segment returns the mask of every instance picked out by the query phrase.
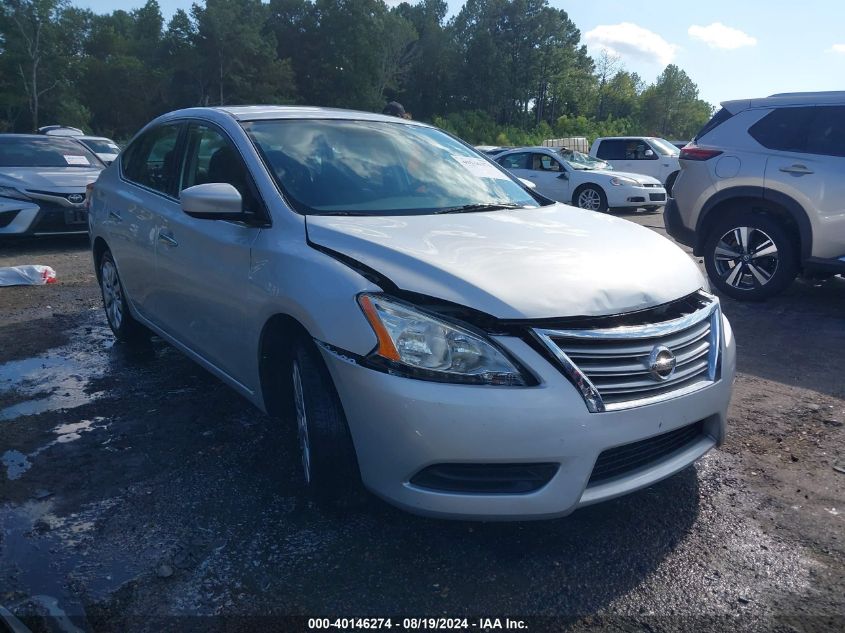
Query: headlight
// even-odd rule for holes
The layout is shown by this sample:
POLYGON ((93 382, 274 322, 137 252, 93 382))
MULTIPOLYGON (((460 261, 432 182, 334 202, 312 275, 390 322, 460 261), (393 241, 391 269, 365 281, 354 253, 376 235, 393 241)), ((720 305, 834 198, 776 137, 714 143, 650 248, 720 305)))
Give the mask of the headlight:
POLYGON ((0 197, 11 198, 21 200, 32 200, 26 194, 17 189, 13 187, 0 186, 0 197))
POLYGON ((357 299, 378 340, 378 347, 369 358, 392 373, 423 379, 462 383, 523 386, 527 384, 525 376, 507 356, 485 337, 460 326, 414 308, 410 305, 375 294, 361 294, 357 299))
POLYGON ((616 176, 610 179, 610 183, 615 186, 620 186, 624 185, 631 186, 636 186, 640 184, 637 181, 631 178, 616 176))

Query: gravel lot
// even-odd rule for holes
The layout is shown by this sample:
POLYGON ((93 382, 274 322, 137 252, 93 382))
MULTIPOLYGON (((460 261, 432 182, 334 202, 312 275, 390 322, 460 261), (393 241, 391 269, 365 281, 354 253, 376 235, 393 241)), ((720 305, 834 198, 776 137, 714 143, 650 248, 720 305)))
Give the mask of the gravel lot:
MULTIPOLYGON (((557 616, 529 622, 533 630, 718 630, 843 631, 845 622, 845 475, 834 468, 845 463, 845 280, 837 277, 819 285, 800 280, 783 295, 764 304, 745 305, 722 299, 738 340, 739 368, 727 442, 692 468, 642 492, 583 510, 558 521, 498 524, 443 522, 407 515, 376 500, 353 512, 334 514, 308 504, 294 486, 297 463, 293 427, 264 417, 229 389, 161 341, 142 352, 114 344, 106 325, 85 239, 55 239, 0 244, 0 266, 34 263, 53 265, 61 281, 53 286, 0 289, 0 601, 33 630, 89 631, 274 630, 294 625, 278 616, 557 616)), ((662 232, 661 215, 632 215, 628 218, 662 232)))

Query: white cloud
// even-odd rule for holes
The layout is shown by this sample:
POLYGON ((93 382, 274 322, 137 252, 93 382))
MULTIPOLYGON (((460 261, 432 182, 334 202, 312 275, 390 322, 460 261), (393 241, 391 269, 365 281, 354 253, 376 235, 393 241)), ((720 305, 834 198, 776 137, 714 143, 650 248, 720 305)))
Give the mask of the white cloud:
POLYGON ((622 58, 635 58, 651 62, 656 62, 664 66, 670 63, 674 58, 677 48, 652 31, 635 24, 626 22, 613 25, 600 25, 585 34, 585 38, 588 44, 596 48, 602 48, 622 58))
POLYGON ((707 26, 691 25, 688 30, 688 34, 694 39, 700 40, 712 48, 731 50, 749 46, 754 46, 758 43, 755 38, 740 30, 725 25, 719 22, 715 22, 707 26))
POLYGON ((835 44, 830 48, 830 52, 838 53, 841 54, 845 54, 845 44, 835 44))

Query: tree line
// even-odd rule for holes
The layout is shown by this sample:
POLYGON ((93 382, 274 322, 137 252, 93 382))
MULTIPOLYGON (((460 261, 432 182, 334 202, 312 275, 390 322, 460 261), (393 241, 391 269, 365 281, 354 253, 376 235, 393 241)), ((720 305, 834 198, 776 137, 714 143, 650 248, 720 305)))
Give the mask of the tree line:
POLYGON ((588 54, 580 33, 565 11, 549 6, 548 0, 467 0, 458 14, 448 19, 445 0, 426 0, 389 7, 381 0, 205 0, 164 20, 157 0, 134 10, 99 14, 61 0, 5 0, 0 8, 0 131, 31 132, 41 125, 57 123, 124 140, 156 115, 181 107, 245 103, 304 104, 380 111, 387 100, 399 100, 414 118, 433 122, 475 143, 525 144, 551 137, 649 133, 670 138, 689 138, 709 117, 713 108, 699 98, 697 87, 681 68, 670 64, 650 86, 606 51, 595 59, 588 54))

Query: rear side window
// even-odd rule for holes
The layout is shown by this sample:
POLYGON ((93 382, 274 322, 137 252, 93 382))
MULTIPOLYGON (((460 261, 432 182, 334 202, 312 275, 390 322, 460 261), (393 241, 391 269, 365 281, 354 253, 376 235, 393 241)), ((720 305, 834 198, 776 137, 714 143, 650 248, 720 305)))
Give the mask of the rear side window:
POLYGON ((773 110, 752 126, 749 130, 749 134, 762 145, 766 148, 781 151, 806 152, 807 137, 809 129, 817 108, 811 107, 792 107, 773 110))
POLYGON ((694 142, 696 142, 702 137, 715 129, 722 124, 729 120, 733 116, 726 108, 720 108, 706 124, 701 129, 694 138, 694 142))
POLYGON ((619 140, 613 139, 611 140, 605 140, 601 141, 597 150, 597 157, 604 160, 626 160, 627 148, 629 142, 625 140, 619 140))
POLYGON ((531 169, 531 154, 525 153, 520 153, 516 154, 511 154, 497 159, 497 162, 508 170, 517 169, 522 169, 524 170, 531 169))
POLYGON ((171 196, 175 195, 178 161, 176 150, 181 124, 174 124, 161 126, 147 132, 133 142, 125 153, 122 163, 124 177, 132 182, 171 196))
POLYGON ((807 152, 812 154, 845 157, 845 106, 822 106, 814 108, 815 116, 810 124, 807 136, 807 152))

